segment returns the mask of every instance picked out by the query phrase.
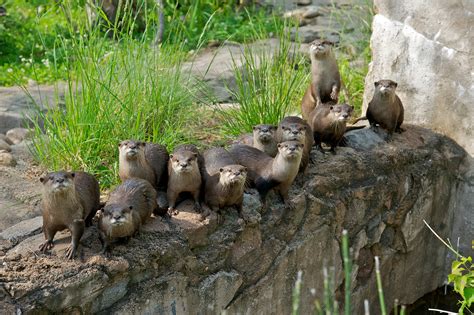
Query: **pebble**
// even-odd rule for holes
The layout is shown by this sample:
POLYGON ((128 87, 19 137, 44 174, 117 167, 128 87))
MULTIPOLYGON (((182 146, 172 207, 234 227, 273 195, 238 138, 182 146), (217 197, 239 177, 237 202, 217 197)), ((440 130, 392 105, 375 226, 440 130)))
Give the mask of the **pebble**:
POLYGON ((25 139, 29 137, 31 135, 31 131, 25 128, 12 128, 14 129, 10 129, 6 134, 6 136, 13 144, 17 144, 21 142, 25 139))
POLYGON ((0 151, 4 151, 9 152, 11 151, 10 145, 5 141, 1 139, 0 140, 0 151))
POLYGON ((3 151, 1 152, 0 153, 0 165, 6 166, 10 166, 12 167, 16 166, 17 163, 15 159, 12 155, 12 154, 8 152, 3 151))

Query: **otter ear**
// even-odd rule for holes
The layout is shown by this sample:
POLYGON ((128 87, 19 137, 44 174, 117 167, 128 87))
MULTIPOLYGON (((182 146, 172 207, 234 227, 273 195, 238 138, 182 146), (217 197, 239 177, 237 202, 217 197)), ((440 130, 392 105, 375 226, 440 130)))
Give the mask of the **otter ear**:
POLYGON ((257 130, 259 128, 257 126, 253 126, 253 130, 257 130))
POLYGON ((170 154, 169 157, 169 159, 172 159, 173 158, 173 154, 170 154))
POLYGON ((334 108, 334 106, 330 106, 330 110, 333 110, 334 108))
POLYGON ((41 183, 45 183, 47 180, 47 175, 45 176, 41 176, 39 179, 41 183))
POLYGON ((299 144, 301 148, 304 148, 304 144, 302 143, 299 144))
POLYGON ((221 173, 225 170, 222 168, 220 168, 219 171, 221 173))
POLYGON ((393 82, 392 85, 396 88, 398 85, 396 82, 393 82))
POLYGON ((373 84, 375 85, 373 86, 378 87, 380 83, 378 81, 373 84))
POLYGON ((353 109, 354 111, 354 106, 350 105, 349 105, 352 111, 353 109))
POLYGON ((280 143, 278 143, 277 146, 279 148, 281 148, 282 144, 280 143))
POLYGON ((145 146, 147 144, 144 142, 139 142, 140 147, 141 146, 145 146))
POLYGON ((70 173, 70 174, 72 178, 74 178, 76 174, 73 172, 70 173))
POLYGON ((197 158, 198 154, 197 153, 193 153, 194 158, 197 158))

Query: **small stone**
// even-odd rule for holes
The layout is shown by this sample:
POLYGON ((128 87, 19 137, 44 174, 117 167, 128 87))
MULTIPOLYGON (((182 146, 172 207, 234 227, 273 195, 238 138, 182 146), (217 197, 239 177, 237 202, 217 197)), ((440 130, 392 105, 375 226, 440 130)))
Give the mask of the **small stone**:
POLYGON ((0 151, 4 151, 9 152, 11 151, 10 145, 5 141, 1 139, 0 140, 0 151))
POLYGON ((10 153, 6 152, 1 152, 0 155, 0 165, 6 166, 10 166, 12 167, 16 166, 17 163, 13 156, 10 153))
POLYGON ((312 7, 307 7, 307 9, 302 15, 303 18, 308 19, 312 19, 317 17, 321 15, 321 13, 317 6, 310 6, 312 7))
POLYGON ((2 140, 6 142, 7 144, 11 145, 13 144, 10 139, 3 134, 0 134, 0 140, 2 140))
POLYGON ((14 129, 10 129, 6 134, 6 136, 13 144, 17 144, 21 142, 25 139, 30 137, 31 135, 31 131, 25 128, 12 128, 14 129))

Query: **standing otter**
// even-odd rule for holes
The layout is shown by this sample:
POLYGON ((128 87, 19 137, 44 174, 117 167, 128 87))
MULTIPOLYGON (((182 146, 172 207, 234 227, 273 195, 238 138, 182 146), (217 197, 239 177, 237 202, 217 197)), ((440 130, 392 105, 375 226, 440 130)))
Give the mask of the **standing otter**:
POLYGON ((203 155, 204 163, 203 173, 204 187, 204 198, 205 202, 213 211, 226 206, 236 206, 240 216, 242 208, 244 187, 247 175, 247 169, 243 166, 237 164, 231 154, 223 148, 217 147, 206 150, 203 155))
POLYGON ((124 181, 130 178, 141 178, 149 181, 156 190, 159 187, 166 187, 167 171, 167 164, 169 157, 166 148, 159 144, 140 142, 142 141, 125 140, 119 143, 119 175, 121 180, 124 181))
POLYGON ((304 172, 309 164, 310 156, 310 152, 312 147, 314 143, 313 136, 311 133, 311 128, 308 123, 304 120, 296 116, 288 116, 283 119, 278 126, 276 137, 277 142, 292 141, 297 141, 300 143, 304 144, 302 157, 299 171, 304 172))
POLYGON ((323 104, 318 106, 311 112, 310 116, 311 130, 312 128, 315 143, 319 150, 324 153, 321 143, 323 142, 331 146, 331 152, 335 153, 335 149, 339 144, 343 138, 345 132, 350 130, 364 128, 364 126, 355 126, 347 128, 346 123, 351 116, 354 109, 353 106, 346 104, 323 104))
POLYGON ((275 158, 271 158, 266 154, 255 148, 244 145, 236 145, 232 146, 230 152, 237 162, 247 168, 248 172, 248 177, 251 183, 255 186, 259 193, 262 204, 262 210, 267 208, 266 197, 271 188, 279 192, 286 206, 290 208, 293 206, 289 203, 288 192, 290 187, 297 175, 300 165, 304 144, 294 141, 287 141, 278 144, 278 153, 275 158))
POLYGON ((341 80, 336 59, 332 50, 333 43, 329 41, 322 41, 316 40, 310 44, 311 72, 311 83, 304 96, 302 102, 302 115, 304 119, 308 119, 311 112, 315 107, 321 104, 333 101, 337 103, 340 89, 341 89, 341 80))
POLYGON ((275 134, 278 126, 266 124, 260 124, 253 127, 253 134, 246 134, 240 137, 236 142, 247 145, 252 146, 266 153, 272 157, 276 156, 278 151, 277 147, 277 143, 275 139, 275 134))
POLYGON ((156 192, 152 185, 147 181, 139 178, 132 178, 126 180, 112 192, 100 216, 98 225, 100 238, 102 245, 102 252, 105 253, 108 249, 111 241, 116 238, 127 238, 139 232, 140 226, 145 223, 157 206, 156 199, 156 192))
POLYGON ((400 127, 404 119, 404 109, 401 101, 395 92, 397 87, 397 83, 391 80, 381 80, 374 83, 375 87, 374 95, 368 106, 366 113, 366 117, 369 121, 372 128, 374 128, 377 124, 388 132, 388 140, 391 140, 394 131, 401 133, 404 130, 400 127))
POLYGON ((72 235, 71 244, 66 251, 66 257, 71 260, 75 255, 86 225, 89 226, 92 224, 92 219, 99 208, 100 194, 99 185, 96 179, 90 174, 83 172, 70 172, 60 171, 50 173, 39 179, 43 184, 43 196, 41 204, 43 219, 43 231, 46 241, 38 248, 43 252, 45 252, 54 246, 53 240, 56 232, 66 229, 69 229, 72 235))
POLYGON ((167 194, 169 205, 168 211, 170 215, 176 215, 178 212, 175 207, 176 201, 180 193, 185 192, 191 193, 194 199, 196 211, 200 212, 201 208, 199 198, 202 180, 200 170, 202 166, 202 159, 196 146, 192 145, 181 145, 176 148, 170 156, 168 167, 168 173, 169 177, 167 194))

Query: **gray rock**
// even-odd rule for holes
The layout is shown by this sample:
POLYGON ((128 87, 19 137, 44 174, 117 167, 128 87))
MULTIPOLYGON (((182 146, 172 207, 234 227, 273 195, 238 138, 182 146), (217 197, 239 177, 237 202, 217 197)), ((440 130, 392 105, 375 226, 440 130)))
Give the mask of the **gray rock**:
POLYGON ((15 158, 14 158, 12 154, 4 151, 0 152, 0 165, 4 166, 8 166, 12 167, 16 166, 17 162, 15 158))
MULTIPOLYGON (((100 244, 95 227, 87 228, 81 242, 80 252, 76 260, 66 262, 62 256, 70 241, 69 231, 58 233, 50 256, 38 253, 38 247, 45 239, 41 234, 31 236, 9 250, 2 258, 2 272, 7 275, 3 284, 13 302, 25 312, 75 312, 120 314, 219 313, 223 308, 230 314, 291 314, 292 291, 298 270, 303 274, 300 302, 300 314, 312 314, 315 299, 323 301, 323 266, 335 278, 335 291, 343 282, 343 268, 340 252, 340 237, 343 229, 347 229, 355 257, 352 288, 353 314, 363 313, 363 299, 369 299, 370 305, 378 305, 373 259, 374 253, 382 257, 382 277, 387 308, 391 309, 395 297, 403 304, 410 304, 444 283, 450 262, 445 260, 448 250, 422 225, 422 220, 428 218, 431 225, 442 235, 453 233, 459 195, 462 179, 454 175, 461 173, 467 154, 451 139, 422 128, 407 125, 404 133, 395 135, 390 143, 383 142, 369 150, 342 148, 335 154, 317 154, 306 175, 289 190, 292 209, 286 208, 273 192, 268 195, 269 209, 263 213, 257 212, 258 202, 252 195, 246 195, 244 210, 258 213, 262 219, 254 224, 240 224, 236 210, 225 211, 223 222, 217 224, 215 214, 203 220, 193 209, 193 202, 187 199, 178 205, 180 213, 170 219, 153 218, 143 226, 142 232, 127 243, 116 245, 108 259, 99 254, 100 244), (422 272, 414 272, 406 266, 424 266, 422 272)), ((468 242, 473 237, 467 234, 468 242)))
POLYGON ((0 140, 0 151, 4 151, 9 152, 11 151, 10 145, 5 141, 1 139, 0 140))
POLYGON ((312 0, 297 0, 296 3, 297 5, 306 6, 312 4, 312 0))
POLYGON ((0 233, 0 239, 9 240, 13 245, 32 235, 40 232, 42 225, 42 217, 38 216, 31 219, 25 220, 10 227, 6 229, 0 233))
POLYGON ((30 137, 32 133, 29 129, 23 128, 12 128, 14 129, 10 129, 6 134, 6 136, 13 144, 17 144, 21 143, 24 140, 30 137))
POLYGON ((296 40, 297 37, 302 43, 309 43, 317 39, 324 39, 329 40, 335 43, 339 43, 339 35, 331 29, 324 26, 314 25, 307 25, 299 27, 298 30, 292 29, 290 35, 292 40, 296 40))
MULTIPOLYGON (((390 79, 398 82, 397 93, 405 107, 405 122, 421 125, 440 132, 456 140, 470 155, 474 157, 474 89, 472 72, 465 69, 474 69, 474 34, 472 30, 474 5, 473 1, 451 0, 432 0, 428 11, 424 1, 415 1, 395 2, 388 0, 376 0, 377 14, 373 20, 371 41, 372 59, 366 79, 363 108, 365 110, 373 95, 375 81, 382 79, 390 79)), ((459 231, 452 236, 452 240, 474 234, 474 228, 470 222, 474 222, 474 188, 474 162, 465 160, 463 171, 458 175, 464 178, 463 187, 458 193, 456 208, 458 208, 455 220, 458 227, 452 231, 459 231)), ((461 245, 461 251, 471 251, 470 244, 461 245)), ((404 231, 410 235, 418 231, 404 231)))
POLYGON ((357 130, 353 130, 346 133, 344 137, 345 137, 346 141, 348 147, 351 147, 357 150, 369 150, 380 144, 385 143, 385 140, 377 133, 371 128, 366 128, 357 130))

